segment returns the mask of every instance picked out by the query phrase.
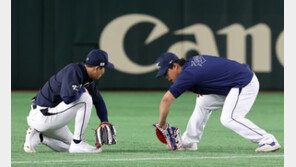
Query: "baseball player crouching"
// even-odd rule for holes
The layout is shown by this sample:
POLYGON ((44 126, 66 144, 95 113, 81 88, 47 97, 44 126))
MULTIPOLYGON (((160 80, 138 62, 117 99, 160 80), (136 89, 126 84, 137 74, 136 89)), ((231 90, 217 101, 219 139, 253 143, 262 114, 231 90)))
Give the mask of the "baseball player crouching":
POLYGON ((103 99, 96 87, 94 79, 98 80, 105 73, 105 68, 112 69, 115 67, 108 61, 108 54, 102 50, 96 49, 89 52, 85 62, 79 63, 73 63, 66 66, 61 70, 50 78, 33 99, 33 103, 31 106, 31 110, 27 118, 28 128, 24 145, 25 152, 36 152, 34 148, 40 144, 45 145, 56 151, 61 152, 69 151, 71 153, 92 153, 101 152, 101 148, 97 148, 88 144, 84 140, 84 134, 90 118, 92 106, 95 105, 97 114, 102 123, 108 124, 108 116, 106 107, 103 99), (71 122, 75 117, 75 124, 74 135, 69 129, 67 125, 71 122))
POLYGON ((205 55, 201 55, 193 57, 187 60, 178 58, 175 54, 168 52, 161 55, 157 61, 158 69, 157 78, 163 76, 169 81, 174 82, 162 98, 159 109, 159 118, 158 127, 165 129, 167 125, 166 120, 172 102, 188 89, 197 94, 196 105, 188 123, 186 131, 182 134, 182 144, 179 150, 197 150, 197 144, 201 139, 206 123, 213 111, 223 107, 220 119, 222 125, 232 130, 249 141, 259 144, 259 147, 254 151, 259 152, 266 152, 278 150, 281 147, 274 136, 259 127, 245 117, 250 110, 254 102, 259 90, 259 82, 254 72, 252 72, 247 64, 243 64, 224 58, 205 55))

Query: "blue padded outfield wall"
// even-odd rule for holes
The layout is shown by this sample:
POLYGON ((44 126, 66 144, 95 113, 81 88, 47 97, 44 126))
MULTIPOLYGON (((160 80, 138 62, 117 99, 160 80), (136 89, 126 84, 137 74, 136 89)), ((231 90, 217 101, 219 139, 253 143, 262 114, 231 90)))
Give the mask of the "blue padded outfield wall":
POLYGON ((284 90, 284 0, 120 0, 28 0, 12 0, 12 46, 11 67, 12 89, 39 89, 47 80, 53 74, 69 63, 83 61, 90 50, 97 48, 103 49, 109 53, 110 61, 114 63, 116 70, 107 72, 97 83, 100 89, 166 89, 171 83, 163 79, 155 79, 156 69, 155 61, 160 54, 167 51, 175 52, 179 57, 189 58, 197 54, 208 54, 227 58, 243 63, 248 63, 259 79, 261 90, 284 90))

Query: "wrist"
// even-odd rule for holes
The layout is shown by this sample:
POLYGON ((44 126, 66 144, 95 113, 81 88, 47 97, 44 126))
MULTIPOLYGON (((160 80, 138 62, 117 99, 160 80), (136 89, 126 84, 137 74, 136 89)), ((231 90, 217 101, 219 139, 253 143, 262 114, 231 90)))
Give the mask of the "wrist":
POLYGON ((162 129, 166 129, 167 125, 166 127, 166 121, 162 121, 158 123, 158 126, 162 128, 162 129))

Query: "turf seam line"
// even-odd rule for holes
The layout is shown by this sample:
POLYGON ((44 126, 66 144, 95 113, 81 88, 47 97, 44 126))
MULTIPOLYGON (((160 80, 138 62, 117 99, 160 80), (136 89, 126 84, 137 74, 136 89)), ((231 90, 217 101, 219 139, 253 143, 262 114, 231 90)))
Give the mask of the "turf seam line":
POLYGON ((31 164, 50 163, 58 163, 77 162, 92 162, 107 161, 111 162, 126 161, 141 161, 160 160, 186 160, 205 159, 236 159, 255 158, 279 158, 284 157, 283 153, 282 155, 260 155, 242 156, 229 156, 207 157, 171 157, 153 158, 138 158, 128 159, 130 158, 124 159, 85 159, 67 160, 53 160, 35 161, 12 161, 11 164, 31 164))

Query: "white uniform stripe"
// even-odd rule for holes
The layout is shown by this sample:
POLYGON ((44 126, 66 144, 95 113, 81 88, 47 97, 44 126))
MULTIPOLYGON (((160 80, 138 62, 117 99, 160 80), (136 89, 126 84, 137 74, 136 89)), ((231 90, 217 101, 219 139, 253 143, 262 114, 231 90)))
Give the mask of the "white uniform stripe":
POLYGON ((233 115, 235 110, 237 106, 237 104, 239 100, 242 89, 243 88, 240 88, 237 96, 237 100, 235 105, 232 111, 231 115, 231 119, 236 122, 244 126, 257 134, 261 136, 264 136, 250 127, 246 125, 241 122, 237 121, 239 120, 234 119, 233 115))
POLYGON ((101 127, 100 127, 97 132, 97 135, 100 145, 102 145, 102 141, 101 137, 100 133, 101 135, 100 130, 101 132, 101 127))
POLYGON ((84 110, 83 121, 81 126, 80 135, 80 140, 83 140, 84 136, 84 130, 83 129, 85 121, 86 109, 86 103, 84 103, 84 110))
POLYGON ((108 144, 112 144, 112 137, 111 130, 108 125, 107 127, 106 125, 108 136, 108 144))
POLYGON ((66 163, 71 162, 69 163, 76 162, 94 162, 107 161, 111 162, 122 161, 142 161, 161 160, 187 160, 206 159, 239 159, 258 158, 280 158, 285 156, 282 154, 279 155, 254 155, 236 156, 222 156, 212 157, 208 156, 204 157, 171 157, 153 158, 141 158, 123 159, 90 159, 62 160, 53 160, 35 161, 12 161, 12 164, 32 164, 51 163, 66 163))

